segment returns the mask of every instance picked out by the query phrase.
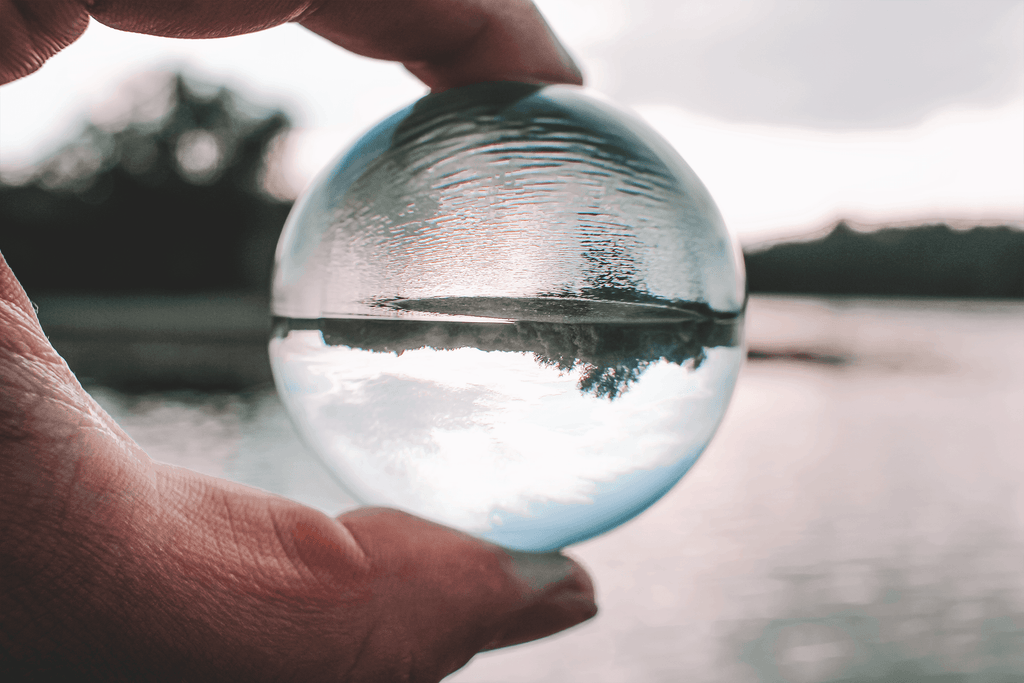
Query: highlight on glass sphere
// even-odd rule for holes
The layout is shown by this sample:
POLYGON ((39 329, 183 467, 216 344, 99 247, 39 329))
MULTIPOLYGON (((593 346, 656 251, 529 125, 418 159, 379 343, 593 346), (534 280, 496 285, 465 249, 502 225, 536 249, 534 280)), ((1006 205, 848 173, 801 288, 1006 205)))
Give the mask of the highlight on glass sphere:
POLYGON ((745 288, 740 252, 704 186, 669 144, 643 123, 579 87, 486 83, 427 96, 375 126, 314 182, 292 210, 278 246, 272 300, 275 323, 269 350, 276 383, 287 410, 304 440, 359 502, 401 509, 517 550, 544 552, 591 538, 629 520, 660 498, 684 475, 707 446, 723 417, 743 358, 742 334, 745 288))

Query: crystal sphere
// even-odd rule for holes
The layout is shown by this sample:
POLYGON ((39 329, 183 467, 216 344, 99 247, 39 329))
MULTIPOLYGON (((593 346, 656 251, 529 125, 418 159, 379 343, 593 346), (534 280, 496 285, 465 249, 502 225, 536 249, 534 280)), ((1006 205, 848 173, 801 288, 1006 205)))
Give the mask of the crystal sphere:
POLYGON ((710 441, 726 409, 744 354, 741 338, 746 289, 739 250, 704 186, 671 146, 644 123, 577 87, 487 83, 427 96, 371 129, 322 174, 296 203, 279 241, 273 282, 271 360, 277 388, 300 435, 358 501, 395 507, 518 550, 545 552, 593 537, 634 517, 667 492, 687 471, 710 441))

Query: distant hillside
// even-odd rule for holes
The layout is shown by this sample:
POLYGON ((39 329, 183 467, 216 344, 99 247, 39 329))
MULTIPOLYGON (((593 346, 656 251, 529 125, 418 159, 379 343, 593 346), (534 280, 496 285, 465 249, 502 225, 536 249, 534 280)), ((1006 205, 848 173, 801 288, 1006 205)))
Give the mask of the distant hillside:
MULTIPOLYGON (((170 75, 164 113, 153 120, 140 115, 114 129, 91 123, 20 183, 0 183, 0 249, 31 296, 48 294, 189 294, 227 290, 267 297, 274 247, 291 203, 266 194, 263 181, 272 142, 290 127, 285 113, 253 106, 231 90, 170 75)), ((942 225, 861 233, 840 222, 826 237, 813 241, 783 243, 745 254, 750 292, 857 295, 1024 298, 1024 232, 1005 227, 956 231, 942 225)))
POLYGON ((915 228, 895 228, 859 233, 841 221, 829 234, 814 241, 780 243, 763 250, 750 250, 745 255, 749 292, 754 293, 791 293, 825 295, 841 295, 933 297, 1024 298, 1024 232, 1008 227, 980 227, 969 230, 954 230, 945 225, 928 225, 915 228))

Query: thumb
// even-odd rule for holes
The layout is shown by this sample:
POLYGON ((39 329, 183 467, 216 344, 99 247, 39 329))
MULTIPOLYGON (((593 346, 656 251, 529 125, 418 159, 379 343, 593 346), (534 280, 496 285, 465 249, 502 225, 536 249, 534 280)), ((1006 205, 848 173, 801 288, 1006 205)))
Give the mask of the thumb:
MULTIPOLYGON (((438 679, 460 668, 478 651, 512 645, 547 636, 580 623, 596 615, 593 586, 584 569, 577 562, 557 553, 535 554, 510 551, 440 525, 390 509, 363 508, 337 518, 346 527, 369 560, 373 599, 383 631, 378 641, 385 650, 409 652, 420 663, 435 662, 438 679), (395 648, 396 642, 404 641, 405 647, 395 648)), ((388 656, 386 651, 366 657, 363 661, 377 661, 388 656)))

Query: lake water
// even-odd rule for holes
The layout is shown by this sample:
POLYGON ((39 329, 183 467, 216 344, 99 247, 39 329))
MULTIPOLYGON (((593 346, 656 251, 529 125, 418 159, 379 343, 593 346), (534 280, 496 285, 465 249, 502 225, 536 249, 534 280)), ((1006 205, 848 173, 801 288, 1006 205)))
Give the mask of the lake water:
MULTIPOLYGON (((460 683, 576 682, 783 681, 795 683, 887 681, 940 683, 1024 681, 1024 303, 843 300, 753 297, 748 312, 748 340, 755 359, 744 367, 724 425, 696 466, 673 491, 639 518, 608 534, 569 549, 594 576, 601 612, 594 620, 558 637, 480 656, 448 680, 460 683)), ((273 390, 228 394, 166 393, 129 395, 94 386, 90 391, 154 458, 274 491, 334 514, 352 506, 352 501, 298 441, 273 390)))

